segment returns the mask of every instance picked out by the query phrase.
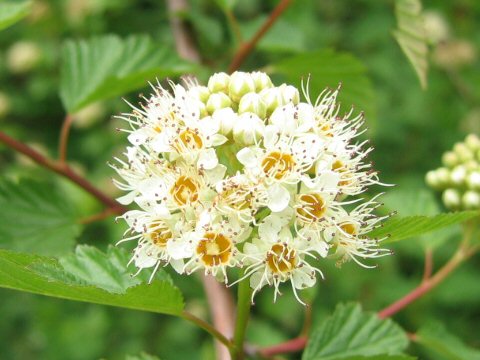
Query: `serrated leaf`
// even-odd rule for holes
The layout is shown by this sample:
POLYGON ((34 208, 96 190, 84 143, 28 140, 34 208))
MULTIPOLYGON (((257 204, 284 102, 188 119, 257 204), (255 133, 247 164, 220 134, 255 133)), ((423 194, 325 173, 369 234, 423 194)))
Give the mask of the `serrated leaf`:
POLYGON ((75 211, 64 195, 50 184, 37 182, 29 180, 23 180, 18 183, 7 181, 0 181, 0 248, 46 255, 55 255, 69 251, 73 248, 74 241, 81 231, 81 226, 76 223, 75 211))
POLYGON ((418 331, 414 340, 440 356, 441 359, 454 360, 480 360, 480 350, 468 346, 462 341, 454 335, 448 332, 443 324, 435 322, 426 325, 418 331))
POLYGON ((0 3, 0 30, 1 30, 10 26, 17 22, 23 18, 28 15, 29 11, 30 11, 31 1, 4 1, 0 3))
POLYGON ((394 35, 402 50, 412 65, 423 89, 427 88, 428 56, 428 48, 424 20, 422 16, 422 5, 420 0, 396 0, 395 5, 395 11, 398 28, 394 31, 394 35))
POLYGON ((367 76, 365 66, 356 58, 352 55, 347 53, 338 53, 331 50, 322 50, 320 51, 303 53, 286 59, 272 65, 272 72, 284 75, 289 83, 300 86, 302 79, 306 80, 310 74, 310 93, 313 97, 312 102, 326 87, 333 88, 337 88, 341 82, 342 88, 338 99, 342 102, 344 111, 348 111, 352 105, 359 111, 364 111, 368 117, 375 118, 374 92, 370 81, 367 76))
POLYGON ((65 271, 60 263, 55 259, 36 255, 14 252, 6 250, 0 250, 0 287, 60 298, 145 311, 175 315, 179 315, 183 309, 183 299, 179 290, 167 280, 156 280, 149 284, 142 284, 126 288, 122 294, 111 293, 97 286, 89 285, 84 281, 65 271))
POLYGON ((394 355, 401 353, 408 345, 408 340, 406 335, 403 330, 390 319, 382 320, 376 314, 363 312, 359 304, 339 304, 332 315, 313 331, 302 357, 303 360, 329 360, 342 359, 355 356, 370 356, 383 354, 394 355))
POLYGON ((420 216, 394 217, 385 222, 383 226, 374 230, 368 234, 369 237, 376 238, 383 238, 387 236, 390 237, 382 242, 385 243, 389 243, 421 235, 469 220, 480 215, 480 212, 476 211, 461 211, 463 212, 446 213, 430 216, 420 216))
POLYGON ((136 35, 123 39, 114 35, 106 35, 99 37, 95 37, 88 40, 74 41, 68 41, 64 44, 62 54, 63 61, 61 71, 60 95, 67 112, 72 113, 95 101, 121 95, 135 89, 144 87, 147 81, 157 78, 161 79, 170 76, 175 76, 192 71, 193 65, 178 58, 173 50, 155 43, 147 35, 136 35))

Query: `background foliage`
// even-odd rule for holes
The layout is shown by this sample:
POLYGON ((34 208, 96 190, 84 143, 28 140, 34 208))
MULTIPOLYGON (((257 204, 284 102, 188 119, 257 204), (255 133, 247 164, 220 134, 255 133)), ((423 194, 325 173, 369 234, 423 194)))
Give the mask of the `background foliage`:
MULTIPOLYGON (((371 155, 384 181, 397 184, 385 197, 385 212, 396 210, 401 216, 434 215, 443 210, 438 199, 423 185, 424 172, 439 165, 441 154, 470 132, 480 133, 480 33, 476 21, 480 15, 480 2, 473 0, 445 1, 423 0, 423 6, 431 34, 409 31, 417 25, 412 1, 370 1, 297 0, 262 40, 242 68, 267 70, 276 81, 300 82, 302 76, 311 75, 311 92, 314 97, 324 86, 336 87, 342 81, 342 103, 366 112, 369 135, 377 150, 371 155), (424 92, 409 61, 414 64, 422 83, 426 83, 423 68, 429 63, 428 86, 424 92)), ((58 134, 66 112, 76 113, 69 145, 69 156, 74 168, 111 195, 117 194, 110 180, 113 171, 105 164, 125 146, 126 138, 114 131, 119 124, 110 116, 128 109, 120 97, 136 102, 136 93, 149 91, 145 81, 192 72, 202 81, 210 72, 225 70, 236 44, 226 14, 233 9, 243 36, 248 39, 260 26, 277 2, 246 0, 236 3, 229 1, 190 0, 191 10, 183 15, 193 29, 204 65, 196 65, 178 58, 164 3, 151 0, 70 0, 38 1, 15 9, 0 3, 0 29, 10 25, 5 14, 15 19, 27 16, 19 23, 0 31, 0 128, 51 157, 57 157, 58 134)), ((59 291, 65 299, 73 297, 62 286, 88 277, 72 256, 74 241, 82 245, 75 253, 102 267, 114 266, 129 256, 108 247, 120 238, 124 229, 110 218, 81 227, 70 220, 84 218, 103 209, 96 200, 72 184, 32 164, 29 160, 0 145, 0 248, 0 280, 7 283, 12 272, 50 276, 48 284, 35 284, 45 291, 59 291), (37 255, 17 255, 10 250, 43 255, 58 255, 60 260, 39 267, 37 255), (95 245, 100 251, 86 246, 95 245)), ((213 343, 207 334, 176 317, 56 299, 0 289, 0 346, 2 359, 64 359, 127 358, 127 354, 151 353, 163 359, 212 359, 213 343)), ((389 244, 396 255, 381 259, 376 270, 360 270, 353 264, 345 264, 340 271, 325 265, 326 280, 315 288, 312 322, 326 328, 338 326, 334 320, 326 320, 339 302, 359 301, 365 310, 377 311, 405 294, 421 280, 425 247, 434 248, 434 263, 443 264, 458 243, 460 226, 389 244)), ((408 352, 423 359, 478 359, 480 310, 479 257, 459 267, 441 286, 394 317, 397 323, 408 331, 417 333, 418 341, 409 345, 408 352)), ((272 294, 265 290, 257 299, 247 338, 259 345, 271 345, 295 337, 303 326, 304 308, 295 301, 289 291, 272 307, 272 294)), ((171 297, 173 304, 183 301, 173 282, 185 296, 187 309, 203 318, 208 314, 201 283, 193 277, 187 279, 163 273, 147 295, 171 297)), ((133 308, 151 308, 155 303, 131 295, 132 280, 123 272, 119 278, 101 278, 91 295, 102 303, 112 303, 116 297, 130 296, 133 308), (101 289, 114 290, 115 296, 101 289)), ((321 333, 316 348, 308 347, 304 359, 355 358, 357 352, 337 354, 322 346, 321 333)), ((393 324, 383 330, 401 352, 408 346, 393 324)), ((360 310, 353 305, 342 305, 335 310, 343 317, 360 310)), ((182 310, 174 305, 158 312, 177 313, 182 310)), ((418 226, 419 218, 412 218, 411 226, 418 226)), ((354 326, 346 331, 360 331, 354 326)))

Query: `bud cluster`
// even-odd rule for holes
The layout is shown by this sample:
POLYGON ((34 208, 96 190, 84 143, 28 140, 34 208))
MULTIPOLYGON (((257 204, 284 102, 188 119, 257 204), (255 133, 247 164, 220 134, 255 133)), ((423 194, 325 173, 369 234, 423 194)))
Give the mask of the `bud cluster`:
POLYGON ((466 137, 464 142, 459 142, 455 144, 452 151, 445 152, 442 157, 442 162, 443 166, 435 170, 429 171, 426 175, 426 181, 428 185, 436 190, 442 191, 442 199, 444 204, 448 209, 455 210, 463 210, 480 209, 480 139, 476 134, 471 134, 466 137))
POLYGON ((364 260, 389 254, 388 250, 378 248, 379 239, 372 239, 367 234, 385 218, 374 216, 373 211, 379 205, 375 197, 368 202, 356 197, 373 184, 379 184, 377 174, 364 159, 372 148, 364 148, 367 142, 358 143, 356 139, 362 133, 363 115, 353 116, 351 111, 342 115, 336 101, 339 89, 325 91, 313 102, 304 88, 305 102, 301 102, 298 89, 290 85, 274 86, 268 75, 260 72, 236 72, 231 75, 220 73, 212 75, 205 87, 189 81, 186 86, 170 83, 170 91, 159 85, 153 86, 154 93, 138 108, 133 106, 132 113, 119 116, 129 124, 127 131, 130 144, 125 153, 126 160, 119 159, 114 167, 122 179, 114 183, 127 194, 118 199, 123 204, 135 203, 140 209, 129 211, 122 216, 129 226, 122 241, 134 241, 136 245, 131 262, 139 269, 153 268, 152 279, 158 267, 170 265, 179 273, 189 274, 198 271, 213 275, 220 281, 228 283, 229 268, 242 268, 244 275, 235 281, 249 281, 254 294, 266 285, 273 286, 277 298, 280 283, 289 282, 298 300, 297 290, 313 286, 317 276, 323 277, 320 267, 326 258, 335 258, 338 264, 352 260, 365 267, 364 260))

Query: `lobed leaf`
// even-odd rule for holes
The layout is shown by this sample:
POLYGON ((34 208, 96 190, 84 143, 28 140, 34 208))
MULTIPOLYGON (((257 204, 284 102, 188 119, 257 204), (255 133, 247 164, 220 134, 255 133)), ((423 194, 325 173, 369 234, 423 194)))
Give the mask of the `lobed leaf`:
POLYGON ((415 341, 437 354, 443 359, 454 360, 480 360, 480 350, 470 347, 465 344, 453 334, 449 333, 443 325, 439 323, 431 323, 422 327, 416 334, 415 341))
POLYGON ((420 216, 394 217, 385 222, 383 226, 374 230, 368 234, 369 237, 376 238, 390 237, 383 242, 387 243, 395 242, 400 240, 418 236, 469 220, 480 215, 480 212, 476 211, 461 211, 463 212, 444 213, 431 216, 420 216))
POLYGON ((28 15, 29 11, 30 11, 31 1, 4 1, 0 3, 0 30, 8 27, 19 21, 23 18, 28 15))
POLYGON ((398 28, 394 31, 394 35, 402 50, 412 65, 423 89, 427 88, 428 56, 428 51, 427 40, 424 21, 422 15, 422 5, 420 0, 396 0, 395 5, 395 11, 398 28))
POLYGON ((144 87, 147 81, 152 79, 178 75, 190 72, 194 69, 193 65, 180 59, 171 49, 157 45, 147 35, 136 35, 123 39, 115 35, 105 35, 87 40, 73 41, 67 41, 64 45, 62 54, 63 60, 61 71, 60 96, 67 112, 72 113, 95 101, 117 96, 138 88, 144 87))
POLYGON ((50 184, 27 180, 23 180, 18 183, 2 180, 0 184, 0 238, 0 248, 46 255, 55 255, 69 251, 73 247, 75 238, 80 234, 81 226, 76 221, 75 212, 68 200, 63 194, 50 184))
POLYGON ((118 251, 110 250, 106 256, 99 255, 97 251, 88 250, 86 246, 77 251, 76 259, 69 257, 59 261, 55 259, 41 256, 14 252, 6 250, 0 250, 0 287, 7 288, 60 298, 146 311, 175 315, 179 315, 183 309, 183 299, 179 290, 163 275, 163 280, 157 280, 149 284, 140 284, 140 280, 136 279, 126 280, 130 277, 125 268, 118 270, 118 251), (100 275, 97 279, 92 279, 95 271, 100 275))
MULTIPOLYGON (((344 106, 344 111, 348 111, 350 106, 355 106, 356 109, 364 111, 368 117, 374 118, 375 114, 374 94, 371 82, 367 76, 365 66, 356 58, 352 55, 347 53, 337 53, 331 50, 320 50, 322 51, 309 52, 294 56, 278 62, 272 65, 272 72, 285 76, 287 81, 296 86, 300 86, 301 79, 306 80, 311 75, 309 84, 310 94, 317 96, 327 87, 336 88, 342 83, 342 90, 340 93, 339 98, 344 106)), ((315 101, 314 97, 311 101, 315 101)))
POLYGON ((408 340, 404 331, 390 319, 382 320, 376 314, 363 312, 359 304, 339 304, 332 315, 313 331, 302 357, 303 360, 328 360, 343 359, 356 356, 391 355, 395 355, 401 353, 408 345, 408 340))

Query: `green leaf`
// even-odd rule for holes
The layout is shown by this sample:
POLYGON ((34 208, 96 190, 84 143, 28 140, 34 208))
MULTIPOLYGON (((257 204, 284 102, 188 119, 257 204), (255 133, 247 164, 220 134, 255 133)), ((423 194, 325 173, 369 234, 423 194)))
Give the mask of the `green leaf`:
POLYGON ((0 30, 1 30, 10 26, 17 22, 23 18, 28 15, 30 9, 31 3, 30 1, 5 1, 0 3, 0 30))
POLYGON ((394 31, 394 35, 402 50, 412 65, 423 89, 427 88, 428 56, 428 48, 424 20, 422 16, 422 5, 420 0, 396 0, 395 5, 395 10, 398 26, 398 28, 394 31))
POLYGON ((368 356, 384 354, 393 355, 401 353, 408 345, 408 340, 406 335, 403 330, 390 319, 382 320, 374 313, 367 313, 363 312, 359 304, 339 304, 333 315, 324 321, 320 326, 315 329, 310 338, 302 358, 304 360, 329 360, 342 359, 357 356, 368 356))
POLYGON ((339 53, 329 50, 322 50, 320 51, 303 53, 286 59, 272 65, 272 72, 285 76, 287 81, 295 85, 299 86, 302 80, 306 80, 310 74, 310 93, 313 101, 326 87, 337 88, 342 83, 342 89, 340 93, 339 98, 344 107, 344 111, 348 111, 353 104, 357 110, 363 110, 368 117, 374 118, 375 114, 374 94, 372 86, 370 81, 366 74, 366 68, 359 60, 352 55, 347 53, 339 53))
POLYGON ((145 86, 147 81, 156 78, 161 79, 168 76, 175 76, 195 70, 193 65, 178 58, 173 50, 155 43, 147 36, 143 35, 129 36, 126 40, 114 35, 107 35, 99 37, 95 37, 88 40, 74 41, 67 41, 64 46, 62 54, 63 60, 61 71, 60 95, 67 112, 72 113, 95 101, 117 96, 145 86))
POLYGON ((125 360, 159 360, 161 359, 157 357, 144 352, 142 352, 138 355, 127 355, 125 358, 125 360))
POLYGON ((76 223, 75 211, 65 196, 58 190, 50 184, 37 182, 29 180, 23 180, 18 183, 0 180, 0 248, 26 252, 31 252, 46 255, 54 255, 70 251, 74 244, 75 237, 81 232, 81 226, 76 223))
POLYGON ((233 9, 237 2, 237 0, 215 0, 215 1, 220 8, 224 11, 230 11, 233 9))
POLYGON ((110 266, 104 257, 100 256, 95 252, 83 250, 79 253, 88 255, 82 255, 76 262, 69 258, 59 261, 52 258, 4 250, 0 250, 0 287, 7 288, 60 298, 159 313, 179 315, 183 309, 183 299, 179 290, 169 280, 156 280, 149 284, 138 284, 140 280, 133 280, 129 283, 126 279, 129 275, 124 267, 123 271, 118 269, 118 254, 110 250, 110 266), (100 278, 93 281, 91 275, 97 270, 100 278), (118 275, 113 274, 105 275, 111 271, 121 271, 118 275), (113 293, 109 292, 112 288, 122 293, 113 293), (88 259, 82 264, 82 257, 88 259), (62 263, 67 264, 66 268, 62 267, 62 263))
POLYGON ((366 356, 368 357, 362 356, 357 356, 342 358, 342 360, 413 360, 417 359, 416 357, 412 357, 407 355, 378 355, 374 356, 366 356))
POLYGON ((391 236, 382 243, 388 243, 395 242, 400 240, 414 237, 434 231, 471 219, 480 215, 480 212, 476 211, 461 211, 463 212, 444 213, 432 216, 420 216, 394 217, 385 222, 383 226, 374 230, 368 234, 369 237, 376 238, 383 238, 390 235, 391 236))
POLYGON ((440 356, 441 359, 456 360, 480 360, 480 350, 467 346, 458 338, 447 331, 443 324, 435 322, 426 325, 419 330, 415 337, 415 341, 422 345, 436 354, 440 356))

